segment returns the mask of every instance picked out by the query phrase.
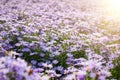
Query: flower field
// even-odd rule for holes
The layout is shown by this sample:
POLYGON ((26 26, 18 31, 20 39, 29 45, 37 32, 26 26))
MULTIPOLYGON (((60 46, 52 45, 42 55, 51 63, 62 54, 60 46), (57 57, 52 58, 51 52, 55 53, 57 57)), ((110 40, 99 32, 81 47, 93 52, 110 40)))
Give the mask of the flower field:
POLYGON ((113 80, 111 79, 120 80, 120 19, 119 12, 110 10, 104 0, 47 0, 0 0, 0 80, 113 80))

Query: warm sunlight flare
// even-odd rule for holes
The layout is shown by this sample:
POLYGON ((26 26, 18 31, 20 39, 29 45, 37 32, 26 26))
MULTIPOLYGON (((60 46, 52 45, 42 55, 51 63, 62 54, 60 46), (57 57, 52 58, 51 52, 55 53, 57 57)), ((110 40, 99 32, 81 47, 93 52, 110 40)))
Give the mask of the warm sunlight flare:
POLYGON ((102 1, 106 4, 104 5, 106 9, 108 12, 107 16, 108 15, 111 15, 109 16, 116 18, 114 19, 119 19, 120 17, 119 13, 120 15, 120 0, 105 0, 107 1, 102 1))
POLYGON ((115 10, 120 11, 120 0, 109 0, 109 5, 111 9, 115 10))

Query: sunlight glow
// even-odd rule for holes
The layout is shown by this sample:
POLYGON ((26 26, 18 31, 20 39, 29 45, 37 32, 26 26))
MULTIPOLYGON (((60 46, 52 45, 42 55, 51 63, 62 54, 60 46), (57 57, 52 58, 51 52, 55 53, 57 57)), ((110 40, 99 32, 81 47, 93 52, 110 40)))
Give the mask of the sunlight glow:
POLYGON ((110 0, 110 4, 111 8, 118 9, 120 9, 120 0, 110 0))
POLYGON ((110 16, 115 18, 116 19, 120 19, 120 0, 107 0, 103 1, 105 2, 106 9, 108 12, 108 13, 110 16))
POLYGON ((120 0, 109 0, 109 5, 111 9, 115 10, 120 11, 120 0))

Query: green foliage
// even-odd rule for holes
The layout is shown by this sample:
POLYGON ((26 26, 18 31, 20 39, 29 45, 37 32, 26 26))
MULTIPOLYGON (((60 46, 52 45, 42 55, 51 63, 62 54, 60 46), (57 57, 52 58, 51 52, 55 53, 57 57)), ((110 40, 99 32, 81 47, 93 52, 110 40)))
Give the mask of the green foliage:
POLYGON ((118 58, 113 61, 113 64, 116 66, 114 68, 110 70, 112 75, 110 78, 113 78, 119 80, 120 78, 120 55, 118 58))
POLYGON ((58 56, 56 56, 53 58, 59 61, 59 65, 58 63, 59 67, 60 65, 64 67, 65 68, 69 67, 68 66, 66 63, 67 58, 67 54, 66 53, 62 53, 58 56))
POLYGON ((74 51, 73 54, 74 58, 82 58, 80 57, 87 59, 87 56, 85 50, 81 50, 79 51, 74 51))

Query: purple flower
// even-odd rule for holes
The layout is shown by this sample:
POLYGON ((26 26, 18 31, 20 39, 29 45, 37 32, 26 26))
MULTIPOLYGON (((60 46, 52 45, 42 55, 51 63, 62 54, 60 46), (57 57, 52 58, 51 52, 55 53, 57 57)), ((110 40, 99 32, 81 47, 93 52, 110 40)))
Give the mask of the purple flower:
POLYGON ((78 79, 81 80, 85 80, 86 72, 87 71, 78 71, 77 74, 78 79))
POLYGON ((23 48, 22 51, 25 52, 29 52, 32 51, 28 48, 23 48))

